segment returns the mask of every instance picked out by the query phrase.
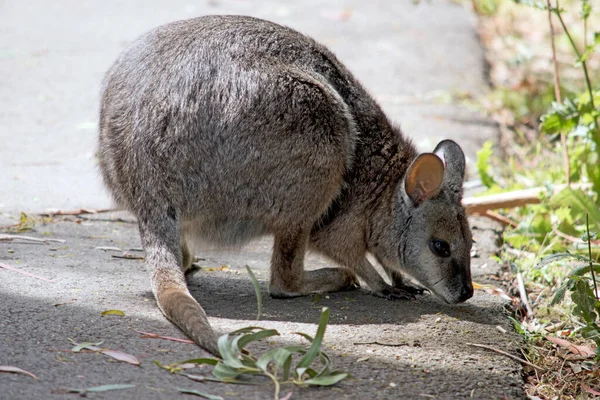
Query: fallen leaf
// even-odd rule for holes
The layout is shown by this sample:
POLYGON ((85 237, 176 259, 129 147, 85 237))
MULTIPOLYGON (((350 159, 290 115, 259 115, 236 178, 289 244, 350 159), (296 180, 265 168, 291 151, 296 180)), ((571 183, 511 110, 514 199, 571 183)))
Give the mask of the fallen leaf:
POLYGON ((124 251, 120 248, 118 247, 102 246, 98 246, 100 247, 95 247, 96 250, 111 251, 115 251, 122 252, 124 251))
POLYGON ((103 317, 107 315, 112 315, 125 316, 125 314, 123 311, 114 309, 110 309, 102 312, 101 315, 103 317))
POLYGON ((581 366, 577 363, 574 363, 570 362, 568 363, 571 368, 573 372, 573 373, 578 374, 583 370, 581 366))
POLYGON ((87 388, 82 389, 72 388, 68 389, 68 392, 73 393, 78 393, 83 394, 89 392, 102 392, 116 390, 120 390, 127 389, 135 387, 135 385, 127 384, 111 384, 107 385, 104 385, 87 388))
POLYGON ((545 338, 550 341, 560 346, 568 349, 573 354, 587 358, 592 357, 595 353, 595 349, 589 346, 577 345, 572 343, 567 340, 547 335, 546 334, 545 338))
POLYGON ((107 349, 103 349, 99 352, 113 358, 119 361, 125 362, 134 365, 139 365, 142 363, 135 356, 119 351, 107 349))
POLYGON ((120 351, 103 348, 97 347, 104 342, 102 341, 95 343, 86 342, 82 343, 77 343, 70 339, 69 340, 76 346, 72 348, 72 352, 78 352, 84 349, 91 350, 99 353, 104 354, 117 360, 129 363, 135 365, 139 365, 142 363, 134 356, 120 351))
POLYGON ((95 351, 100 350, 99 345, 103 343, 103 341, 95 342, 94 343, 90 342, 77 343, 75 342, 71 339, 68 340, 75 345, 71 350, 74 352, 78 352, 84 349, 94 350, 95 351))
POLYGON ((192 340, 173 337, 160 335, 157 334, 144 332, 140 331, 135 331, 143 335, 142 338, 151 338, 160 339, 178 342, 190 344, 196 344, 192 340))
POLYGON ((190 394, 205 398, 211 400, 224 400, 223 397, 202 392, 201 392, 194 390, 180 389, 176 389, 180 392, 186 394, 190 394))
POLYGON ((484 285, 473 282, 473 287, 474 289, 483 290, 488 293, 494 295, 498 296, 507 300, 512 301, 513 299, 511 296, 506 293, 503 289, 495 287, 492 285, 484 284, 484 285))
POLYGON ((0 366, 0 372, 14 373, 18 373, 27 375, 37 380, 39 378, 33 374, 20 368, 12 366, 0 366))
POLYGON ((19 269, 9 265, 8 264, 0 263, 0 268, 2 268, 30 277, 45 281, 52 283, 55 283, 55 281, 50 279, 44 278, 33 274, 19 269))

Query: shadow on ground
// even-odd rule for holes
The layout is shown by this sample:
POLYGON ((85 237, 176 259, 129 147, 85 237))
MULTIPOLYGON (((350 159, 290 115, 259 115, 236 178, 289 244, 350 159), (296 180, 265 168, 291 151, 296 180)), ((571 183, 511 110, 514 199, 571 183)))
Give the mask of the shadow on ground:
MULTIPOLYGON (((66 243, 39 244, 0 242, 1 262, 55 281, 51 283, 0 269, 0 352, 0 364, 17 366, 38 375, 39 382, 23 375, 0 374, 2 393, 12 399, 63 398, 64 388, 120 383, 136 384, 134 389, 88 396, 125 399, 169 399, 177 396, 176 388, 189 388, 220 395, 227 399, 272 399, 272 387, 266 381, 255 387, 193 382, 156 367, 154 360, 166 364, 206 355, 195 345, 141 338, 137 331, 184 337, 160 313, 149 290, 149 280, 142 261, 113 258, 116 253, 99 249, 108 246, 126 249, 140 247, 136 224, 132 223, 82 220, 69 217, 36 227, 31 236, 66 239, 66 243), (118 362, 102 355, 64 352, 72 346, 67 338, 80 342, 104 341, 103 346, 135 355, 143 361, 140 367, 118 362), (124 310, 125 317, 100 315, 106 309, 124 310)), ((389 301, 371 296, 364 290, 280 300, 266 296, 270 244, 260 241, 235 257, 231 253, 205 252, 200 263, 204 268, 188 277, 191 291, 205 308, 216 331, 223 334, 252 324, 277 329, 282 336, 250 349, 258 353, 273 345, 302 343, 302 338, 291 333, 299 331, 314 335, 321 308, 327 306, 332 310, 324 347, 331 356, 335 368, 351 373, 352 377, 333 387, 304 389, 285 385, 283 392, 294 391, 292 398, 311 399, 349 398, 366 399, 434 397, 441 398, 522 398, 520 367, 504 356, 471 347, 466 343, 481 343, 511 351, 519 339, 512 331, 503 309, 505 303, 479 291, 470 302, 456 306, 448 306, 425 294, 414 301, 389 301), (243 267, 247 261, 252 266, 265 294, 262 320, 257 323, 255 291, 243 267), (232 259, 229 269, 222 271, 210 269, 225 264, 232 259), (497 326, 509 332, 500 333, 497 326)), ((195 374, 209 374, 208 370, 197 370, 195 374)))

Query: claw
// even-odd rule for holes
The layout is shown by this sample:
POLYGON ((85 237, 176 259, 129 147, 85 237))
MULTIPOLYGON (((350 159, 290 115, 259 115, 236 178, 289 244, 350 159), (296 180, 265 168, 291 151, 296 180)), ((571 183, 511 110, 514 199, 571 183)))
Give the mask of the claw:
POLYGON ((372 292, 375 296, 387 299, 388 300, 415 300, 415 294, 407 290, 401 288, 397 288, 392 286, 390 286, 382 290, 372 292))

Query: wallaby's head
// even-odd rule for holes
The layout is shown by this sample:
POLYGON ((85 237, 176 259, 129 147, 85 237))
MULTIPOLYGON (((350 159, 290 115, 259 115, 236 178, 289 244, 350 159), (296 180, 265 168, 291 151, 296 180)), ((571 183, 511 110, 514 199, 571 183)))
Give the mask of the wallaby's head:
POLYGON ((472 235, 464 209, 461 204, 462 188, 465 172, 465 156, 459 145, 450 140, 444 140, 438 144, 433 153, 423 153, 412 162, 399 187, 397 200, 405 211, 397 216, 401 235, 399 254, 401 268, 438 297, 451 304, 465 301, 473 296, 473 289, 470 270, 470 255, 472 244, 472 235))

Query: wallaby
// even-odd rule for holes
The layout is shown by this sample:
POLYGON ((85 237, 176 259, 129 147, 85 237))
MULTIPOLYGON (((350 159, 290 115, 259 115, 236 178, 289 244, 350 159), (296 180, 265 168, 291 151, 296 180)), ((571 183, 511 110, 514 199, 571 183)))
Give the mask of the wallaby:
POLYGON ((267 21, 244 16, 207 16, 160 26, 138 39, 118 58, 105 77, 100 115, 99 160, 104 180, 117 204, 136 215, 157 302, 164 315, 204 349, 218 356, 217 339, 202 308, 187 290, 185 273, 194 261, 189 247, 198 241, 237 246, 266 233, 274 236, 269 288, 271 297, 283 298, 349 289, 359 285, 359 277, 375 295, 390 299, 410 299, 424 290, 410 285, 403 279, 405 273, 448 304, 465 301, 473 295, 470 271, 471 232, 461 201, 466 159, 459 145, 447 139, 439 143, 433 152, 418 155, 413 145, 386 117, 376 102, 328 49, 297 31, 267 21), (304 271, 304 257, 308 248, 326 256, 341 267, 304 271), (370 252, 383 267, 393 284, 388 284, 366 258, 370 252))

